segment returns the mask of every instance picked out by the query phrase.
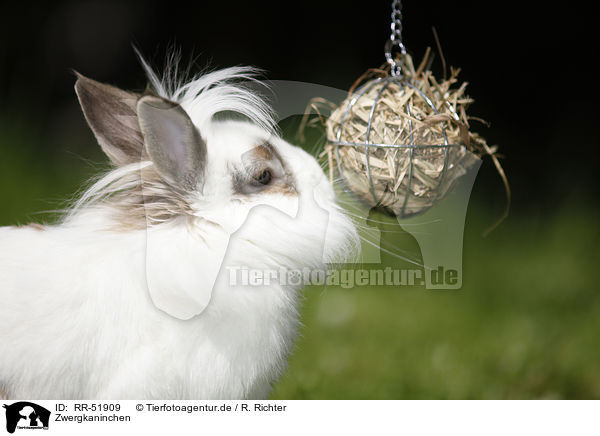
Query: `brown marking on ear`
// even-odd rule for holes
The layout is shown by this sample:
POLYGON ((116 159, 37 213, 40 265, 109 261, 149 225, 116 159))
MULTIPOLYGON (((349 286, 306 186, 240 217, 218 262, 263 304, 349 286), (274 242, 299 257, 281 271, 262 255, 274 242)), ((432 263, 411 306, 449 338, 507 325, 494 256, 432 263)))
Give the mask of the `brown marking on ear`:
POLYGON ((260 145, 256 147, 251 151, 257 158, 262 159, 267 161, 271 160, 275 157, 274 156, 272 152, 272 147, 267 143, 260 145))
POLYGON ((138 122, 136 107, 139 95, 119 89, 113 86, 101 83, 88 78, 76 72, 77 78, 75 89, 85 117, 99 144, 103 150, 115 165, 120 166, 148 159, 144 149, 144 142, 138 122))
POLYGON ((0 400, 9 400, 9 396, 6 390, 4 389, 2 384, 0 384, 0 400))

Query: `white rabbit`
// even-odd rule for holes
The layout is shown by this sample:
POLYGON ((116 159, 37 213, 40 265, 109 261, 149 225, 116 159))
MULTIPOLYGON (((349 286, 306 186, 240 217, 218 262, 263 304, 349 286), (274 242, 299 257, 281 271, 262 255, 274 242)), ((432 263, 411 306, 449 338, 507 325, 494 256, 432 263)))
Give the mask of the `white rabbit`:
POLYGON ((297 333, 300 284, 280 284, 276 279, 268 285, 254 286, 231 282, 231 267, 265 270, 325 268, 327 263, 341 261, 356 249, 359 240, 353 223, 335 203, 334 193, 316 160, 303 150, 285 142, 274 133, 268 105, 238 82, 254 78, 254 69, 238 67, 208 73, 183 84, 161 80, 145 65, 153 90, 139 95, 79 76, 75 88, 88 123, 114 167, 85 192, 60 225, 0 228, 0 391, 10 398, 45 399, 219 399, 266 398, 274 381, 281 375, 297 333), (238 113, 238 119, 220 119, 227 113, 238 113), (239 121, 240 113, 251 121, 239 121))

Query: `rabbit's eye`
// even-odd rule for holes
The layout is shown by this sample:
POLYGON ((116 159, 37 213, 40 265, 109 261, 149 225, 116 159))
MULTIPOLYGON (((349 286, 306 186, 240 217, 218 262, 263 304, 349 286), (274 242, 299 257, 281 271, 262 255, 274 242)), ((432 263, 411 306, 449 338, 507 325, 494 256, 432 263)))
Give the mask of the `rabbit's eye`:
POLYGON ((271 182, 272 178, 272 175, 270 170, 268 169, 264 169, 255 179, 259 184, 263 185, 267 185, 271 182))

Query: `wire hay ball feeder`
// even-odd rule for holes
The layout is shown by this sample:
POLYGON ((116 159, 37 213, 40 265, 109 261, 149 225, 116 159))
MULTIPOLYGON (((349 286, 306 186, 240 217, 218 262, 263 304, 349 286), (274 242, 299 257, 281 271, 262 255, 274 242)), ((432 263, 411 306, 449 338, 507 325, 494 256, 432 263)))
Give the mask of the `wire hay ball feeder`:
POLYGON ((423 213, 445 197, 451 190, 458 178, 465 174, 473 160, 466 155, 470 152, 478 156, 493 153, 482 138, 470 130, 465 108, 473 101, 465 95, 466 82, 456 88, 458 69, 452 69, 450 77, 438 82, 426 67, 427 55, 416 71, 409 55, 402 53, 401 59, 392 61, 389 71, 377 70, 376 77, 365 80, 331 114, 326 123, 328 140, 326 149, 331 167, 335 167, 349 189, 368 204, 401 218, 406 218, 423 213))
POLYGON ((424 213, 443 200, 457 183, 458 179, 477 163, 477 158, 487 155, 491 158, 504 184, 507 199, 504 211, 499 220, 487 229, 487 234, 508 216, 511 194, 507 178, 498 159, 496 146, 490 147, 483 138, 470 129, 470 121, 481 119, 467 116, 467 108, 474 101, 464 93, 468 83, 458 81, 459 69, 450 68, 450 74, 446 75, 446 66, 437 35, 434 31, 443 67, 443 79, 436 79, 430 68, 432 58, 429 47, 416 69, 402 42, 401 0, 392 0, 391 34, 385 45, 386 64, 379 68, 369 70, 358 79, 342 103, 337 105, 321 97, 314 97, 307 107, 300 129, 301 134, 314 121, 325 125, 327 141, 320 157, 327 157, 331 182, 338 178, 347 189, 370 207, 400 218, 408 218, 424 213), (313 109, 319 117, 308 120, 313 109), (327 110, 329 115, 323 116, 321 110, 327 110))

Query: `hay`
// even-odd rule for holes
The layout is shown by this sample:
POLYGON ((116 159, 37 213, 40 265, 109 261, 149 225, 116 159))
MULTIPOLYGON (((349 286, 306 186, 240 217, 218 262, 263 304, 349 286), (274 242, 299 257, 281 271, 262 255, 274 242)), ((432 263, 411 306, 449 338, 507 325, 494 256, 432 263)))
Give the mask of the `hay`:
POLYGON ((466 172, 473 161, 467 150, 479 157, 487 154, 492 156, 509 195, 508 185, 501 167, 495 156, 495 149, 489 147, 483 138, 470 130, 466 109, 473 100, 465 94, 466 82, 457 87, 459 70, 452 68, 449 77, 438 81, 426 66, 430 50, 416 70, 408 54, 400 59, 404 80, 415 87, 396 81, 388 82, 386 70, 378 69, 369 71, 358 80, 346 99, 331 114, 325 123, 328 141, 324 152, 330 164, 330 174, 333 179, 333 168, 337 168, 350 190, 368 204, 401 217, 408 217, 425 212, 449 193, 458 178, 466 172), (352 106, 351 102, 362 90, 366 90, 352 106), (431 101, 436 110, 420 95, 419 90, 431 101), (360 82, 362 84, 357 93, 352 92, 360 82), (388 86, 382 91, 385 82, 388 86), (346 113, 349 104, 352 108, 346 113))

